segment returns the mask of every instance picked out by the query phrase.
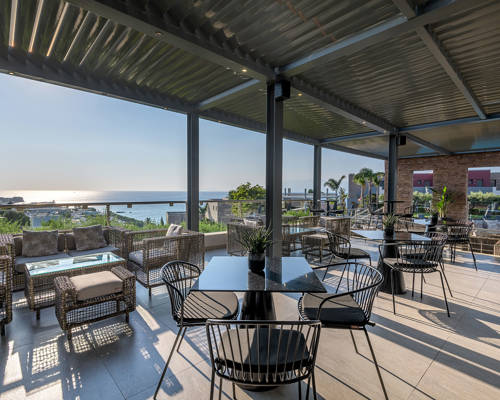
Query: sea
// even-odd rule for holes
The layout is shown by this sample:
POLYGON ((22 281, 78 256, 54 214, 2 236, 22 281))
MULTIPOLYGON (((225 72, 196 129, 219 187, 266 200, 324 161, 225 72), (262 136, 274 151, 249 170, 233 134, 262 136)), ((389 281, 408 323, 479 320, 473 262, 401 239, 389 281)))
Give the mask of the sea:
MULTIPOLYGON (((24 199, 24 203, 45 202, 49 203, 90 202, 131 202, 154 201, 187 201, 187 192, 183 191, 77 191, 55 190, 46 191, 28 190, 16 190, 0 191, 0 197, 12 197, 19 196, 24 199)), ((121 215, 143 221, 147 218, 154 222, 159 222, 162 217, 164 221, 166 212, 185 211, 185 204, 155 204, 153 205, 134 205, 128 209, 126 205, 120 206, 111 206, 111 211, 121 215)), ((228 192, 220 191, 200 191, 200 200, 222 199, 228 197, 228 192)), ((102 212, 104 211, 104 207, 96 206, 91 206, 102 212)))

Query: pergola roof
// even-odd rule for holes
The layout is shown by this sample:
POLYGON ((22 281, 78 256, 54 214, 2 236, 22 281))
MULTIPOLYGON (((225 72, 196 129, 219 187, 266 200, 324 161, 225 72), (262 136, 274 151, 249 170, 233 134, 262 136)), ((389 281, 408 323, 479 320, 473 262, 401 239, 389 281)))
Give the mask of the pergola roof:
POLYGON ((292 82, 291 98, 284 103, 285 137, 334 149, 385 159, 388 153, 388 135, 392 132, 403 132, 409 140, 400 150, 400 157, 500 150, 500 0, 413 0, 274 0, 229 1, 217 0, 178 1, 86 0, 11 0, 0 3, 0 71, 183 112, 198 112, 202 117, 257 131, 266 131, 266 81, 282 77, 292 82))

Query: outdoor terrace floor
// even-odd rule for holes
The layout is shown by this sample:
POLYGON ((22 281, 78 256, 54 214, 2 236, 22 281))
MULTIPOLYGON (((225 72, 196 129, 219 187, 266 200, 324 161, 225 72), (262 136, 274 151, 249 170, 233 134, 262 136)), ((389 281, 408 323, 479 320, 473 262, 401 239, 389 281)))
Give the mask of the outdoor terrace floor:
MULTIPOLYGON (((381 293, 375 302, 372 319, 378 325, 368 328, 390 399, 500 399, 500 258, 478 255, 479 272, 474 271, 470 254, 458 252, 456 265, 446 263, 446 272, 455 297, 449 298, 451 318, 447 318, 438 274, 428 274, 422 302, 419 295, 412 299, 410 290, 405 296, 397 296, 397 315, 393 315, 390 295, 381 293)), ((73 343, 69 344, 58 325, 53 308, 42 310, 40 321, 36 321, 34 313, 28 310, 22 292, 16 292, 13 321, 7 327, 7 337, 0 339, 0 399, 98 399, 144 399, 151 398, 177 331, 170 314, 170 307, 165 288, 155 289, 151 301, 142 285, 137 285, 137 311, 132 314, 129 326, 121 316, 74 330, 73 343)), ((356 353, 348 331, 322 329, 316 372, 319 399, 381 399, 383 396, 363 331, 354 331, 359 353, 356 353)), ((202 400, 209 398, 210 364, 204 328, 188 330, 179 355, 175 352, 159 398, 202 400)), ((237 399, 294 399, 297 395, 296 385, 264 393, 251 393, 237 389, 237 399)), ((297 296, 278 295, 275 299, 279 319, 297 319, 297 296)), ((356 245, 369 249, 375 257, 377 248, 356 240, 356 245)), ((225 382, 223 398, 231 398, 231 383, 225 382)), ((224 251, 208 252, 207 258, 224 251)), ((327 278, 332 285, 335 278, 333 274, 327 278)))

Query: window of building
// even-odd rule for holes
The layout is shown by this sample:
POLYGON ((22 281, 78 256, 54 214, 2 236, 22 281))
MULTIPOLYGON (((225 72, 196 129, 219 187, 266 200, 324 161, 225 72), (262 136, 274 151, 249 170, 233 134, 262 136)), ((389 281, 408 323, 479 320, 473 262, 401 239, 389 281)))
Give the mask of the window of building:
POLYGON ((472 179, 470 179, 469 182, 470 185, 473 185, 474 184, 474 180, 472 179))
POLYGON ((419 179, 417 182, 418 185, 421 185, 422 183, 421 179, 420 181, 419 179))
POLYGON ((483 180, 481 179, 477 179, 476 182, 476 186, 481 187, 483 186, 483 180))

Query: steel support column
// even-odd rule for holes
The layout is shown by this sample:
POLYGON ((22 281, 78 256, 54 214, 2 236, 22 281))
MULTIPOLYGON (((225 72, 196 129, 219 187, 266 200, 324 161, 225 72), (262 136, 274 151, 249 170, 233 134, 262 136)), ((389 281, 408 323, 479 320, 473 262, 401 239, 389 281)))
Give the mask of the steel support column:
POLYGON ((389 146, 388 163, 387 186, 387 213, 394 213, 396 209, 394 201, 396 201, 397 177, 397 171, 398 149, 398 135, 390 133, 392 134, 389 137, 389 146))
POLYGON ((275 98, 276 82, 269 82, 267 85, 267 120, 266 153, 266 226, 272 230, 272 236, 273 244, 268 254, 271 257, 282 257, 282 172, 283 150, 283 101, 275 98))
POLYGON ((319 145, 314 145, 314 153, 313 176, 313 208, 321 208, 321 165, 322 147, 319 145))
POLYGON ((188 113, 187 116, 187 226, 189 230, 199 231, 199 118, 198 114, 192 113, 188 113))

